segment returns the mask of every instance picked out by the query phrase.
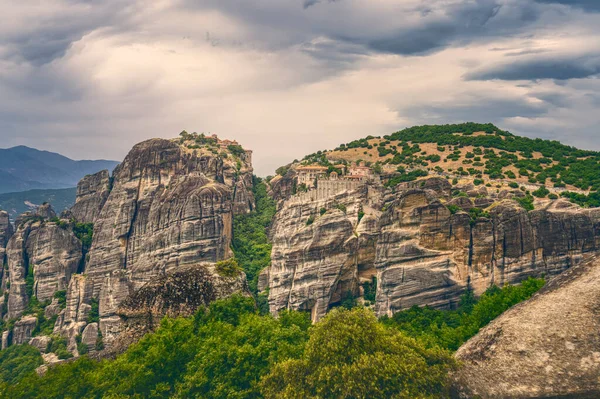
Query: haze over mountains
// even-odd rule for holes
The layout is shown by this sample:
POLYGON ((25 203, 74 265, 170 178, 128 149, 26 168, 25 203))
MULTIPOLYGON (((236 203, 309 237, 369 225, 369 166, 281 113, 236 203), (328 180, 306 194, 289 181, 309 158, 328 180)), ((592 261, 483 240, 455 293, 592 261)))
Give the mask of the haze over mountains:
POLYGON ((112 171, 119 162, 108 160, 82 160, 76 161, 59 154, 23 146, 18 146, 6 149, 0 149, 0 193, 18 192, 35 189, 54 189, 75 187, 80 179, 86 175, 105 169, 112 171))

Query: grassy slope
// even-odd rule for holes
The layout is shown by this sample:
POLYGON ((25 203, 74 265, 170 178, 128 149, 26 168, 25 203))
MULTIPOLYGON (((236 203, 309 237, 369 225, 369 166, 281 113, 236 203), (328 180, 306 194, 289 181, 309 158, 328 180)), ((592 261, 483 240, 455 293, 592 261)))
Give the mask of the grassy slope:
POLYGON ((337 162, 353 163, 363 161, 378 168, 384 176, 392 177, 413 169, 423 169, 435 174, 465 182, 480 179, 497 187, 507 187, 510 183, 527 186, 531 189, 543 186, 558 194, 566 190, 579 194, 564 194, 582 204, 597 206, 594 201, 600 188, 600 152, 581 150, 553 141, 515 136, 490 124, 465 123, 456 125, 427 126, 416 126, 382 137, 371 136, 342 145, 332 151, 322 151, 306 156, 300 163, 317 163, 328 166, 337 162), (582 196, 591 193, 591 197, 582 196))

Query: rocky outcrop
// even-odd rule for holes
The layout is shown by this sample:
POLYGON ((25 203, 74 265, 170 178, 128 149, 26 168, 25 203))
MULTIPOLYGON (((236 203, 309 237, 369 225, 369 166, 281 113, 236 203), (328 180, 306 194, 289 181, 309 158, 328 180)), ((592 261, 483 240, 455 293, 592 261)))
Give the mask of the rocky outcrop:
POLYGON ((41 353, 46 353, 48 346, 49 345, 51 341, 51 337, 45 336, 38 336, 33 338, 29 341, 29 345, 36 347, 41 353))
POLYGON ((600 307, 600 265, 598 259, 594 259, 573 268, 553 280, 531 299, 512 308, 491 323, 459 349, 455 356, 463 364, 455 376, 455 396, 466 398, 479 397, 483 399, 502 398, 600 398, 600 307))
MULTIPOLYGON (((42 307, 47 320, 56 320, 53 332, 67 338, 67 349, 76 355, 81 344, 96 348, 96 340, 110 347, 129 327, 123 320, 135 320, 134 307, 121 306, 145 298, 138 312, 152 312, 154 322, 148 324, 143 331, 147 332, 165 315, 188 315, 199 306, 235 292, 248 293, 243 273, 232 279, 218 275, 214 270, 214 263, 232 257, 231 246, 233 215, 250 212, 254 207, 251 154, 235 143, 187 133, 177 140, 153 139, 136 145, 110 177, 106 170, 86 177, 78 184, 76 205, 60 220, 48 204, 17 218, 17 229, 7 244, 6 256, 10 281, 8 300, 8 317, 18 319, 31 310, 29 304, 42 307), (93 224, 93 238, 90 242, 89 224, 93 224)), ((22 327, 16 340, 28 342, 31 337, 22 327)))
POLYGON ((469 284, 479 295, 492 285, 515 284, 531 276, 555 276, 596 253, 600 238, 597 227, 600 222, 600 209, 583 209, 562 200, 540 203, 534 211, 527 211, 504 193, 502 199, 482 188, 469 187, 473 198, 461 197, 451 198, 451 185, 444 179, 435 178, 400 185, 393 190, 385 190, 376 184, 328 198, 312 199, 310 192, 293 196, 281 203, 272 228, 273 247, 271 268, 261 274, 261 289, 268 289, 271 311, 276 312, 282 309, 312 310, 314 321, 339 302, 341 293, 361 297, 360 285, 376 275, 377 287, 374 309, 379 316, 388 315, 415 305, 428 305, 440 308, 454 307, 469 284), (364 218, 358 223, 358 204, 363 204, 364 218), (347 212, 332 211, 341 204, 347 212), (320 216, 320 208, 328 211, 320 216))
MULTIPOLYGON (((154 139, 136 145, 114 172, 109 192, 100 212, 95 217, 85 216, 84 220, 94 222, 93 240, 85 267, 85 277, 72 281, 67 297, 67 308, 59 320, 59 330, 68 337, 71 347, 77 334, 81 334, 87 324, 93 300, 98 304, 98 327, 106 345, 112 344, 127 327, 123 322, 124 312, 119 313, 120 305, 137 292, 162 281, 171 272, 188 268, 198 268, 198 274, 209 264, 231 257, 231 238, 233 214, 249 212, 255 206, 252 191, 252 170, 248 153, 241 152, 237 155, 218 156, 204 148, 181 141, 154 139)), ((83 182, 79 187, 87 186, 89 194, 78 201, 83 209, 85 203, 96 204, 109 188, 104 175, 88 176, 89 183, 83 182)), ((192 303, 181 297, 181 302, 193 307, 192 303)), ((155 313, 157 320, 166 314, 155 313)), ((77 219, 77 208, 74 213, 77 219)))
POLYGON ((272 264, 268 271, 269 302, 271 311, 276 312, 282 309, 297 309, 311 311, 313 320, 317 320, 325 314, 330 307, 341 302, 344 295, 358 295, 361 279, 369 279, 375 271, 369 255, 374 253, 373 229, 376 225, 371 218, 358 217, 360 212, 377 213, 375 209, 381 206, 379 192, 372 187, 366 185, 355 191, 344 191, 328 199, 309 201, 297 201, 291 200, 284 205, 277 215, 271 230, 273 243, 272 264), (362 231, 360 237, 357 231, 362 231))
POLYGON ((77 184, 76 200, 75 204, 71 209, 71 214, 79 223, 93 223, 96 219, 104 205, 107 199, 111 189, 111 179, 108 170, 104 170, 95 174, 86 176, 77 184))
POLYGON ((118 306, 116 313, 124 322, 123 331, 120 335, 114 349, 117 352, 150 331, 157 327, 164 316, 177 317, 185 317, 190 316, 201 307, 209 305, 212 301, 230 296, 235 293, 247 295, 248 290, 243 272, 233 277, 221 276, 216 272, 214 264, 204 264, 179 268, 168 272, 160 276, 140 289, 132 292, 118 306))
MULTIPOLYGON (((8 213, 0 210, 0 279, 0 293, 6 290, 7 274, 6 272, 7 270, 5 266, 7 265, 6 254, 6 246, 9 240, 13 233, 13 228, 10 222, 8 213)), ((4 299, 3 296, 0 300, 0 309, 4 303, 4 299)), ((3 315, 1 310, 0 310, 0 319, 3 315)))
MULTIPOLYGON (((40 215, 27 219, 23 220, 7 245, 7 261, 10 280, 10 285, 8 301, 8 318, 17 318, 21 316, 26 308, 31 296, 35 296, 39 302, 50 302, 56 292, 66 290, 72 274, 77 272, 82 262, 82 244, 74 234, 70 225, 59 222, 52 222, 40 215), (29 282, 28 286, 28 276, 33 276, 29 282)), ((54 212, 50 209, 45 209, 43 214, 51 216, 54 212)))
POLYGON ((34 316, 26 316, 16 322, 15 323, 12 334, 12 344, 17 345, 28 343, 37 324, 37 318, 34 316))

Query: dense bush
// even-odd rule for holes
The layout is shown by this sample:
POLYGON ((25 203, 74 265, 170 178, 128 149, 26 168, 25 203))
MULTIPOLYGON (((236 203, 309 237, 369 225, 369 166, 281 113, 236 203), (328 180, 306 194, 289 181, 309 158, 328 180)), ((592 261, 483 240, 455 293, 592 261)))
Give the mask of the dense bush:
MULTIPOLYGON (((42 363, 37 349, 27 346, 16 346, 0 353, 0 398, 119 398, 124 397, 147 398, 303 398, 307 397, 364 398, 436 398, 445 393, 448 373, 455 365, 450 353, 489 322, 511 306, 529 297, 542 286, 543 281, 531 279, 518 286, 490 289, 478 301, 470 290, 463 297, 458 310, 448 311, 414 307, 379 322, 370 310, 363 308, 333 310, 325 319, 312 327, 308 313, 280 312, 277 319, 269 315, 260 315, 252 298, 235 296, 212 303, 208 309, 200 309, 193 317, 173 319, 165 318, 155 332, 148 334, 122 354, 113 359, 94 361, 84 356, 72 362, 51 367, 42 378, 32 371, 42 363)), ((62 354, 67 352, 64 338, 54 336, 48 349, 62 354)), ((374 290, 376 283, 374 279, 369 290, 374 290)), ((78 345, 84 353, 88 348, 78 345)))
POLYGON ((262 392, 266 398, 414 398, 436 398, 446 391, 448 372, 456 366, 449 352, 436 348, 427 348, 420 342, 392 329, 385 328, 375 317, 373 313, 363 308, 358 308, 353 310, 335 309, 311 330, 310 338, 302 357, 278 363, 262 382, 262 392))
POLYGON ((514 305, 529 298, 544 285, 544 280, 530 278, 520 285, 510 286, 499 288, 495 286, 487 290, 480 298, 476 299, 471 290, 464 294, 457 310, 438 310, 427 307, 416 307, 396 313, 390 318, 386 317, 382 319, 383 323, 398 329, 408 335, 423 340, 429 346, 438 346, 452 351, 456 350, 465 342, 495 318, 514 305))
POLYGON ((253 176, 253 191, 256 203, 256 207, 251 213, 243 215, 238 215, 234 216, 233 229, 232 249, 239 264, 246 274, 251 291, 256 294, 257 288, 258 274, 265 268, 270 265, 270 259, 272 247, 268 239, 268 229, 276 211, 276 206, 275 202, 267 193, 267 187, 263 180, 253 176))
POLYGON ((43 360, 38 349, 28 345, 16 345, 0 351, 0 391, 1 393, 3 384, 14 384, 21 380, 26 376, 34 372, 34 370, 42 364, 43 360))

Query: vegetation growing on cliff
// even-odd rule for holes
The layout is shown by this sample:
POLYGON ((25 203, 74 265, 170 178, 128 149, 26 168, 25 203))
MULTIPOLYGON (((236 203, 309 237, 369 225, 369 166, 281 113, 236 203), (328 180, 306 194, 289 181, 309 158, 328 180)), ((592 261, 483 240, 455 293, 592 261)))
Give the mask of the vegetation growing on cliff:
POLYGON ((236 259, 246 274, 251 291, 256 294, 259 273, 270 264, 271 251, 272 247, 268 239, 268 229, 276 211, 276 206, 275 201, 267 194, 267 187, 262 179, 255 176, 253 178, 253 192, 255 197, 256 207, 251 213, 244 215, 239 215, 234 218, 232 248, 235 254, 236 259))
POLYGON ((305 157, 302 163, 315 163, 326 166, 339 162, 350 163, 362 159, 383 169, 384 181, 389 187, 419 178, 421 172, 439 173, 454 177, 469 177, 481 185, 490 180, 504 180, 514 185, 525 184, 536 184, 540 189, 533 189, 535 198, 555 198, 560 192, 552 193, 553 189, 569 189, 563 196, 583 206, 600 206, 598 191, 600 191, 600 152, 582 150, 553 141, 516 136, 491 124, 469 123, 464 124, 415 126, 381 137, 370 136, 344 144, 331 151, 320 151, 305 157), (578 191, 590 190, 592 194, 584 194, 578 191))
POLYGON ((453 351, 457 350, 462 344, 475 335, 482 328, 511 307, 529 298, 544 285, 544 279, 539 279, 530 278, 521 284, 513 286, 508 285, 502 288, 494 286, 489 289, 478 299, 469 291, 461 297, 461 301, 457 310, 438 310, 427 307, 419 307, 415 306, 410 309, 396 313, 390 318, 386 317, 381 320, 384 324, 398 329, 408 335, 419 339, 431 346, 437 346, 453 351))
MULTIPOLYGON (((281 312, 278 318, 259 314, 253 298, 235 296, 212 303, 208 309, 200 309, 193 317, 163 320, 158 330, 147 335, 114 360, 94 361, 84 356, 75 361, 51 367, 45 376, 40 377, 33 370, 42 363, 37 349, 27 346, 15 346, 0 353, 0 397, 41 398, 85 397, 89 398, 118 397, 177 398, 302 398, 306 397, 433 398, 444 397, 449 370, 456 366, 451 354, 459 345, 511 306, 528 298, 543 285, 543 280, 529 279, 521 285, 490 289, 478 300, 471 291, 464 295, 459 309, 447 311, 416 307, 378 321, 370 310, 360 307, 349 310, 342 308, 334 309, 320 322, 312 326, 307 313, 281 312)), ((64 346, 64 341, 53 339, 52 346, 64 346)))

